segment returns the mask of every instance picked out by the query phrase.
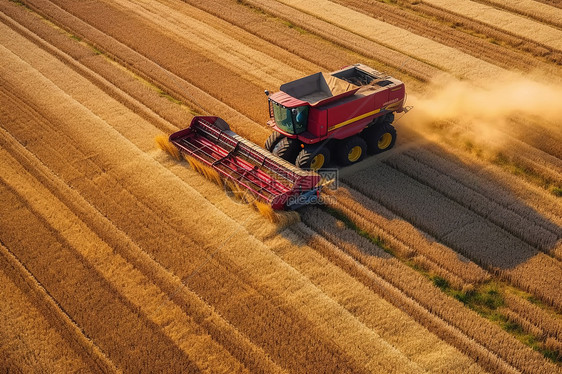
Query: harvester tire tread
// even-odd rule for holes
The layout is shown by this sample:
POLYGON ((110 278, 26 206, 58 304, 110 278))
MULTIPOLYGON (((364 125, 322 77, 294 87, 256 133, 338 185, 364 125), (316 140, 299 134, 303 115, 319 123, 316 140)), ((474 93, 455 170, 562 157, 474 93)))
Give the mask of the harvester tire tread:
POLYGON ((269 151, 270 152, 272 152, 275 146, 286 136, 278 132, 274 131, 275 132, 272 132, 268 138, 265 143, 265 149, 269 151))
POLYGON ((385 123, 371 127, 367 128, 364 132, 364 136, 367 146, 369 153, 374 154, 378 154, 391 149, 394 145, 396 141, 396 130, 393 125, 385 121, 385 123))
POLYGON ((365 140, 359 136, 353 136, 348 138, 341 141, 336 152, 336 160, 339 165, 343 166, 347 166, 358 162, 362 160, 367 152, 367 144, 365 140))
POLYGON ((297 140, 285 137, 283 137, 276 145, 274 148, 275 150, 274 154, 283 159, 291 163, 294 163, 296 159, 300 149, 300 144, 297 140))
POLYGON ((302 149, 298 155, 295 162, 296 166, 297 166, 303 169, 311 169, 314 160, 317 155, 321 155, 323 157, 323 161, 322 165, 318 168, 312 168, 315 170, 322 168, 329 164, 331 156, 329 148, 323 147, 307 148, 302 149))

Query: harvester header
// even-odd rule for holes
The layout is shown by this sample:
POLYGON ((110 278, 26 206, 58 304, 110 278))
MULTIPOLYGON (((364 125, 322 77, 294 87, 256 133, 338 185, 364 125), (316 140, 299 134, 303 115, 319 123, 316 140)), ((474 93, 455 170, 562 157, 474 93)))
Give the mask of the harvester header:
POLYGON ((226 122, 220 118, 211 116, 195 116, 189 127, 171 135, 169 139, 185 156, 193 158, 207 167, 216 171, 224 181, 226 185, 243 191, 249 197, 270 205, 274 210, 289 209, 295 209, 316 200, 321 188, 319 184, 321 176, 315 172, 303 170, 274 155, 253 143, 232 132, 226 122))

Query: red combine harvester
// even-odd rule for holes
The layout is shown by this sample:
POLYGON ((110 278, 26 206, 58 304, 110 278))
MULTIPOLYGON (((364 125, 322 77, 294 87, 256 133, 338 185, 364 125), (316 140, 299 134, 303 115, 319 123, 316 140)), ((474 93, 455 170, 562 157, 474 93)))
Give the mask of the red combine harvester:
POLYGON ((206 116, 194 117, 189 128, 173 133, 169 139, 182 153, 215 170, 223 180, 233 183, 274 209, 294 209, 316 201, 322 187, 321 176, 314 171, 328 164, 333 154, 340 165, 347 165, 360 161, 367 152, 377 153, 390 149, 396 141, 396 132, 392 124, 395 112, 404 111, 405 89, 402 82, 361 64, 357 64, 329 74, 319 73, 281 85, 279 92, 270 95, 267 91, 271 119, 267 122, 275 131, 268 139, 264 149, 232 132, 226 122, 218 117, 206 116))
POLYGON ((396 131, 392 124, 394 120, 394 112, 404 111, 405 87, 402 82, 362 64, 356 64, 331 73, 318 73, 281 85, 280 91, 270 95, 266 90, 269 100, 270 119, 267 124, 275 130, 266 142, 265 148, 274 154, 302 168, 317 170, 327 165, 333 156, 339 165, 346 166, 362 160, 366 153, 380 153, 393 147, 396 139, 396 131))

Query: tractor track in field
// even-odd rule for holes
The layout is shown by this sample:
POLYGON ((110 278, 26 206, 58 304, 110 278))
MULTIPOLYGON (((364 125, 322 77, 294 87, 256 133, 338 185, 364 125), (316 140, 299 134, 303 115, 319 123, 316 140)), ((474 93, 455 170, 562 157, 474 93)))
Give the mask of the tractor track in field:
MULTIPOLYGON (((33 209, 27 200, 2 179, 2 195, 10 199, 10 203, 22 206, 17 213, 9 216, 14 221, 24 219, 41 237, 40 242, 26 231, 16 229, 9 235, 3 235, 7 245, 13 247, 16 255, 35 276, 50 292, 66 312, 72 315, 74 319, 87 333, 103 351, 108 352, 108 358, 119 366, 133 370, 141 368, 147 364, 142 358, 141 352, 134 354, 132 350, 120 349, 115 346, 115 341, 136 342, 142 341, 161 342, 153 345, 153 349, 163 350, 155 347, 166 348, 165 352, 158 352, 163 361, 155 360, 151 363, 157 366, 170 365, 171 361, 175 367, 197 371, 197 367, 184 356, 173 343, 166 341, 161 331, 147 321, 132 304, 116 291, 113 286, 96 271, 80 253, 71 249, 72 245, 51 226, 40 213, 33 209), (57 255, 54 259, 43 251, 48 247, 58 248, 57 255), (103 318, 105 324, 99 324, 96 318, 103 318), (131 361, 131 354, 138 357, 131 361), (165 358, 173 353, 173 357, 165 358), (37 258, 45 259, 38 262, 37 258)), ((9 228, 13 225, 2 219, 2 227, 9 228)), ((3 211, 3 218, 7 216, 3 211)))
MULTIPOLYGON (((293 317, 292 322, 288 325, 289 321, 282 318, 277 312, 276 314, 273 310, 269 313, 277 318, 277 322, 273 321, 269 321, 268 324, 269 326, 273 326, 279 323, 285 325, 286 334, 290 334, 293 338, 297 338, 298 336, 302 336, 303 331, 305 333, 310 331, 310 329, 297 323, 296 315, 293 317), (288 327, 288 326, 295 327, 300 329, 298 331, 288 327)), ((210 297, 209 292, 213 293, 213 290, 220 290, 222 287, 211 279, 205 279, 207 271, 201 276, 204 276, 202 286, 198 286, 196 281, 192 279, 190 283, 194 282, 196 285, 190 285, 199 291, 199 294, 203 294, 208 300, 209 298, 212 300, 217 298, 215 297, 210 297), (204 291, 206 288, 209 291, 204 291)), ((230 268, 237 268, 232 266, 226 266, 222 272, 217 269, 218 264, 209 264, 214 271, 214 275, 218 277, 222 282, 228 282, 231 287, 235 285, 237 281, 232 275, 228 276, 225 272, 227 267, 230 268)), ((250 319, 247 321, 252 323, 254 329, 261 330, 260 327, 261 323, 259 322, 260 318, 258 315, 254 315, 252 319, 252 314, 249 310, 245 317, 250 319)), ((160 223, 157 221, 154 223, 155 227, 167 227, 170 225, 165 223, 160 223)), ((337 349, 333 346, 329 351, 333 357, 336 353, 337 349)), ((136 237, 136 241, 143 244, 144 248, 148 245, 136 237)), ((174 271, 177 274, 181 274, 183 270, 175 268, 174 271)), ((183 247, 186 248, 194 244, 184 243, 183 247)), ((291 314, 288 310, 283 311, 287 317, 291 314)), ((248 299, 248 296, 244 297, 240 296, 239 300, 248 299)), ((320 355, 325 360, 329 360, 326 355, 320 355)), ((176 240, 173 242, 177 244, 179 239, 176 233, 176 240)), ((276 339, 283 339, 283 335, 282 337, 281 334, 276 339)), ((238 325, 242 321, 237 321, 239 322, 237 327, 240 329, 242 326, 238 325)), ((345 362, 346 360, 340 357, 341 362, 345 362)), ((172 237, 172 230, 170 230, 169 236, 172 237)), ((257 331, 252 335, 256 338, 257 331)), ((123 202, 125 206, 130 205, 125 202, 123 202)), ((253 296, 254 302, 258 300, 253 296)), ((318 355, 320 351, 316 350, 316 354, 318 355)), ((290 360, 288 361, 283 361, 290 364, 290 360)), ((171 252, 172 247, 168 248, 171 252)), ((231 293, 235 290, 231 289, 231 293)), ((168 344, 164 344, 164 346, 168 346, 168 344)), ((335 361, 333 365, 337 365, 335 361)), ((232 315, 230 320, 233 320, 232 315)), ((249 291, 247 288, 245 292, 249 291)), ((78 188, 75 185, 74 188, 78 188)), ((99 206, 99 203, 95 204, 99 206)), ((108 214, 105 211, 104 214, 108 214)), ((145 214, 149 214, 146 211, 145 214)), ((272 356, 276 356, 274 353, 272 356)), ((233 294, 236 296, 236 293, 233 294)), ((224 266, 220 266, 221 268, 224 266)), ((241 329, 244 330, 244 328, 241 329)), ((308 345, 311 346, 311 344, 308 345)), ((247 354, 247 352, 244 353, 247 354)))
MULTIPOLYGON (((84 360, 84 367, 94 372, 104 373, 117 372, 116 368, 101 350, 89 339, 83 333, 80 328, 64 310, 60 306, 57 302, 19 260, 10 249, 0 244, 0 255, 2 264, 2 272, 8 276, 12 281, 28 298, 31 304, 37 308, 45 317, 49 324, 55 327, 60 334, 66 344, 70 345, 72 350, 80 357, 84 360)), ((80 370, 76 368, 69 368, 69 370, 80 370)), ((65 355, 69 354, 63 351, 65 355)))
MULTIPOLYGON (((200 99, 201 94, 194 94, 188 90, 187 94, 180 91, 185 87, 189 88, 191 84, 167 68, 155 66, 151 60, 131 50, 139 47, 134 45, 129 47, 110 37, 103 31, 85 31, 91 29, 91 25, 80 25, 81 21, 76 21, 71 25, 72 32, 80 34, 94 46, 104 45, 103 51, 112 50, 111 58, 117 58, 123 65, 133 67, 134 72, 156 83, 161 87, 166 87, 166 90, 172 92, 186 102, 195 102, 196 106, 211 107, 216 108, 215 113, 220 116, 239 117, 218 100, 207 98, 200 99), (117 55, 113 55, 116 51, 120 51, 117 55)), ((253 134, 243 125, 236 126, 242 122, 250 119, 257 123, 264 124, 266 119, 261 116, 257 118, 250 115, 246 117, 241 117, 239 121, 235 119, 232 124, 234 129, 243 136, 248 137, 258 144, 263 143, 267 137, 265 127, 263 134, 253 134)), ((67 20, 70 15, 61 8, 54 8, 50 4, 46 16, 58 24, 57 17, 67 20)), ((535 128, 528 127, 520 135, 520 139, 527 139, 529 134, 534 135, 535 128)), ((227 103, 234 109, 236 114, 241 113, 240 109, 227 103)), ((40 5, 42 0, 35 0, 38 4, 31 2, 32 7, 40 5)), ((209 84, 200 87, 200 89, 208 90, 209 84)), ((66 28, 70 26, 61 25, 66 28)))
MULTIPOLYGON (((396 167, 396 162, 385 161, 375 167, 355 174, 352 180, 343 179, 349 186, 382 205, 398 216, 410 222, 439 241, 493 272, 508 275, 511 271, 535 257, 545 257, 541 261, 541 265, 550 270, 538 276, 536 280, 526 279, 522 284, 520 279, 514 279, 509 275, 510 282, 535 294, 547 302, 561 309, 562 301, 556 291, 562 273, 559 260, 543 254, 537 254, 538 250, 520 238, 521 234, 498 226, 498 219, 488 218, 487 214, 481 215, 483 210, 464 204, 453 195, 442 190, 444 181, 438 184, 433 180, 420 177, 423 172, 423 164, 418 164, 422 171, 413 168, 396 167), (392 184, 402 186, 400 193, 390 194, 392 184), (368 184, 365 180, 371 180, 375 175, 380 176, 375 183, 368 184), (451 212, 445 216, 438 212, 451 212), (479 237, 478 241, 469 239, 479 237)), ((544 249, 553 250, 560 240, 560 234, 553 236, 544 249)), ((510 214, 506 219, 513 220, 510 214)))
MULTIPOLYGON (((303 360, 313 354, 317 363, 328 360, 335 364, 345 363, 348 370, 360 371, 360 353, 347 354, 343 346, 330 342, 300 354, 290 350, 292 339, 296 337, 302 344, 316 342, 315 338, 328 339, 320 325, 309 327, 302 321, 301 309, 266 300, 272 293, 267 287, 256 285, 256 280, 240 270, 240 263, 227 256, 211 261, 209 266, 224 279, 213 283, 212 275, 205 271, 198 274, 187 289, 180 275, 186 272, 179 265, 184 261, 174 249, 179 244, 171 239, 162 244, 149 237, 151 230, 159 231, 159 237, 177 236, 183 247, 193 247, 202 260, 207 253, 204 244, 190 240, 189 232, 142 194, 140 189, 128 188, 126 179, 120 180, 119 175, 106 172, 107 162, 100 159, 81 143, 69 151, 57 148, 55 143, 49 144, 53 157, 41 151, 36 140, 15 127, 4 130, 20 144, 24 144, 39 155, 38 163, 24 168, 29 171, 43 168, 44 172, 32 176, 41 182, 104 242, 117 247, 117 252, 163 292, 164 297, 172 300, 173 306, 194 318, 195 322, 242 365, 251 370, 273 372, 285 369, 302 370, 303 360), (230 307, 238 299, 256 303, 261 311, 272 314, 266 317, 250 309, 244 310, 256 326, 238 316, 230 307), (135 206, 133 211, 104 205, 102 197, 88 190, 104 187, 120 206, 135 206), (259 332, 275 326, 273 331, 281 331, 291 324, 296 325, 276 342, 272 337, 261 337, 259 332), (133 235, 135 224, 127 222, 127 214, 143 215, 145 228, 142 233, 133 235), (224 289, 224 283, 241 285, 230 297, 208 290, 210 283, 217 290, 224 289), (80 156, 84 163, 67 169, 58 166, 69 155, 80 156), (100 186, 82 180, 90 167, 94 170, 87 178, 102 177, 100 186), (85 199, 86 205, 67 197, 69 191, 77 199, 85 199), (155 248, 162 247, 149 253, 142 248, 155 248), (174 254, 166 259, 167 250, 174 254), (125 191, 121 197, 117 190, 125 191), (246 358, 247 351, 254 353, 246 358), (277 365, 284 362, 284 369, 277 365)), ((340 250, 332 235, 330 248, 309 244, 319 253, 359 282, 401 310, 407 305, 414 319, 460 351, 466 350, 473 360, 482 360, 482 366, 493 371, 515 372, 519 370, 531 372, 538 369, 555 370, 548 362, 541 363, 540 355, 517 343, 518 355, 508 348, 511 337, 494 326, 507 340, 485 341, 486 329, 471 331, 471 326, 454 324, 455 312, 442 313, 423 300, 423 291, 408 291, 407 280, 397 281, 390 272, 381 276, 381 269, 372 267, 369 262, 346 249, 340 250), (517 361, 516 356, 528 358, 523 362, 517 361)), ((164 98, 160 104, 152 94, 134 90, 135 84, 125 80, 113 84, 112 77, 118 77, 113 67, 103 67, 98 57, 82 57, 78 63, 59 53, 56 44, 64 38, 46 38, 47 42, 35 40, 35 44, 53 54, 79 74, 161 131, 168 132, 185 125, 181 112, 171 109, 164 98)), ((113 56, 124 66, 175 95, 178 91, 176 78, 195 92, 192 96, 177 94, 187 102, 193 103, 194 98, 204 101, 203 108, 210 108, 220 101, 201 84, 196 88, 185 79, 157 65, 150 59, 98 31, 91 29, 80 35, 93 45, 102 46, 96 36, 104 37, 104 51, 116 46, 126 54, 113 56), (135 60, 126 59, 135 54, 135 60)), ((232 103, 221 104, 220 111, 237 117, 242 134, 251 132, 256 122, 248 124, 248 117, 258 118, 232 103)), ((329 233, 305 220, 312 231, 299 225, 289 229, 305 242, 315 242, 317 236, 329 237, 329 233)), ((147 126, 135 136, 132 130, 121 125, 114 130, 142 151, 148 151, 148 141, 139 139, 149 132, 147 126)), ((76 139, 51 124, 45 127, 44 136, 58 136, 63 144, 74 144, 76 139)), ((190 174, 158 159, 159 164, 185 183, 190 174)), ((298 269, 298 264, 288 249, 272 249, 281 258, 298 269)), ((423 289, 432 291, 444 304, 454 302, 426 281, 423 289)), ((25 198, 10 186, 7 194, 24 203, 25 198)), ((360 321, 358 312, 340 300, 341 305, 360 321)), ((210 198, 214 207, 223 206, 220 198, 210 198)), ((48 3, 38 0, 33 2, 39 11, 48 3)), ((4 100, 17 101, 13 95, 3 91, 4 100)), ((62 50, 77 56, 72 46, 65 46, 62 50)), ((453 309, 462 314, 464 306, 455 304, 453 309)), ((22 109, 21 104, 18 110, 41 112, 41 108, 22 109)), ((413 272, 409 280, 424 279, 413 272)), ((16 29, 3 13, 4 23, 16 29)), ((224 213, 232 221, 236 213, 224 213)), ((318 280, 320 289, 329 283, 318 280)), ((59 8, 56 14, 68 20, 59 8)), ((67 25, 65 29, 72 33, 77 31, 67 25)), ((311 362, 308 369, 313 370, 317 367, 311 362)), ((321 213, 326 220, 332 219, 329 215, 321 213)), ((254 141, 262 136, 253 134, 254 141)), ((51 223, 42 222, 47 229, 51 223)), ((200 368, 200 364, 194 364, 193 369, 200 368)))
MULTIPOLYGON (((537 21, 529 17, 510 12, 497 6, 491 6, 483 2, 476 2, 468 0, 459 0, 453 10, 449 8, 446 0, 425 0, 424 3, 432 6, 438 9, 445 9, 450 13, 459 15, 479 22, 489 27, 495 28, 509 34, 511 34, 554 52, 562 53, 562 31, 554 26, 543 21, 537 21)), ((549 8, 549 14, 553 15, 558 14, 559 18, 562 13, 555 8, 549 8)))
MULTIPOLYGON (((283 371, 268 359, 267 355, 221 317, 179 278, 155 260, 151 255, 147 253, 124 232, 117 227, 110 221, 93 205, 86 201, 74 190, 70 188, 49 169, 12 138, 12 142, 10 146, 3 145, 6 149, 10 148, 11 154, 19 158, 19 162, 29 171, 41 171, 34 176, 44 185, 79 218, 88 223, 91 229, 105 242, 109 244, 132 265, 139 270, 165 293, 177 305, 198 324, 209 333, 211 337, 222 345, 229 348, 232 354, 249 369, 274 373, 283 371)), ((11 137, 5 135, 5 139, 11 137)))
MULTIPOLYGON (((266 347, 272 357, 280 357, 281 361, 292 368, 302 367, 303 363, 293 361, 299 356, 293 357, 287 355, 291 353, 289 342, 293 339, 302 339, 307 340, 306 335, 317 335, 310 327, 298 322, 299 318, 295 312, 287 308, 279 308, 261 295, 259 291, 253 291, 247 283, 229 270, 239 268, 235 265, 213 262, 203 272, 199 272, 195 278, 190 278, 189 286, 205 299, 213 301, 213 305, 225 316, 236 325, 237 329, 266 347), (255 307, 263 305, 255 310, 249 308, 243 316, 232 315, 232 311, 226 309, 235 299, 242 304, 242 300, 255 307), (279 332, 276 337, 279 347, 267 342, 267 337, 262 337, 259 331, 267 331, 266 326, 273 328, 279 332), (225 283, 229 285, 231 296, 219 298, 220 291, 225 283), (269 310, 265 315, 255 314, 263 310, 269 310), (240 290, 236 292, 237 284, 241 285, 240 290), (211 269, 213 274, 208 274, 211 269)), ((199 246, 185 236, 180 234, 182 229, 171 222, 163 222, 158 218, 163 215, 157 212, 153 213, 148 210, 128 214, 135 216, 146 217, 150 222, 146 232, 138 233, 142 237, 132 237, 132 240, 145 248, 159 248, 160 253, 150 253, 151 257, 160 258, 161 262, 168 268, 172 268, 175 274, 182 275, 190 270, 173 265, 173 252, 177 258, 177 248, 195 248, 199 246), (158 243, 151 244, 152 238, 141 238, 150 234, 150 232, 160 232, 170 239, 168 243, 164 243, 160 237, 158 243), (162 254, 167 256, 166 260, 162 261, 162 254)), ((301 347, 303 354, 307 354, 307 350, 312 350, 309 354, 315 355, 319 361, 332 362, 332 366, 343 368, 349 359, 344 358, 345 354, 336 347, 327 342, 327 346, 323 353, 317 338, 312 338, 309 342, 304 344, 309 349, 301 347)), ((124 223, 128 216, 116 217, 114 212, 102 210, 102 214, 108 217, 117 225, 126 229, 128 233, 136 232, 130 226, 141 227, 144 224, 124 223)), ((71 187, 79 191, 96 207, 103 207, 103 202, 91 195, 88 191, 97 189, 71 182, 71 187)), ((118 204, 125 207, 137 205, 134 200, 121 199, 118 204)), ((199 263, 203 263, 205 252, 201 246, 201 252, 199 263)), ((61 139, 61 136, 47 136, 46 138, 61 139)), ((105 198, 112 196, 108 188, 105 198)), ((111 185, 110 181, 106 179, 106 184, 111 185)), ((89 168, 96 167, 94 162, 89 168)), ((308 365, 313 365, 315 361, 311 361, 308 365)), ((359 367, 353 370, 360 371, 359 367)), ((41 146, 46 148, 46 143, 41 146)), ((68 145, 73 141, 67 141, 68 145)), ((126 189, 124 185, 120 188, 126 189)))
MULTIPOLYGON (((486 369, 492 372, 503 372, 532 371, 537 369, 536 365, 540 355, 532 353, 522 360, 517 350, 522 353, 526 351, 525 346, 506 341, 509 335, 488 322, 484 323, 476 313, 468 313, 461 303, 444 295, 428 281, 420 278, 416 272, 394 259, 379 264, 376 258, 380 256, 384 258, 382 250, 365 241, 364 246, 359 249, 348 241, 343 245, 339 231, 329 232, 318 224, 318 215, 323 216, 322 222, 330 222, 335 223, 335 219, 327 214, 317 210, 308 220, 306 212, 303 221, 309 231, 297 227, 293 229, 300 233, 311 246, 339 267, 344 269, 352 276, 379 294, 389 302, 412 316, 420 323, 444 340, 455 346, 461 351, 466 352, 486 369), (396 277, 395 273, 401 273, 402 277, 396 277)), ((543 369, 548 370, 550 365, 547 364, 543 369)))
MULTIPOLYGON (((81 189, 85 187, 80 188, 76 182, 73 183, 74 188, 78 188, 81 189)), ((65 143, 72 144, 72 142, 69 138, 69 140, 66 140, 65 143)), ((44 136, 48 139, 49 138, 54 138, 56 137, 46 135, 48 136, 44 136)), ((335 351, 332 347, 331 351, 333 356, 335 351)), ((155 226, 165 226, 165 224, 158 224, 155 226)), ((59 136, 58 137, 59 140, 65 140, 59 136)), ((295 336, 295 332, 294 333, 293 331, 292 336, 295 336)), ((28 148, 32 146, 28 144, 28 148)), ((122 205, 127 205, 127 203, 125 203, 122 205)), ((46 146, 44 143, 43 146, 46 146)), ((255 324, 255 321, 254 322, 255 324)), ((294 324, 294 321, 293 322, 294 324)))
MULTIPOLYGON (((487 327, 483 326, 476 315, 465 314, 466 308, 429 285, 407 276, 395 277, 392 272, 407 274, 413 270, 400 262, 379 264, 375 258, 381 255, 382 251, 364 239, 362 247, 342 244, 346 233, 330 232, 318 226, 316 216, 305 213, 304 223, 317 232, 323 240, 327 240, 344 253, 352 258, 358 266, 364 266, 384 279, 417 303, 431 314, 453 327, 466 336, 484 346, 524 372, 531 369, 533 365, 526 367, 519 359, 519 354, 503 356, 509 349, 497 347, 505 343, 498 332, 485 331, 487 327)), ((422 266, 429 266, 425 259, 421 264, 417 259, 421 255, 438 267, 447 266, 445 273, 428 268, 448 280, 450 275, 463 277, 463 282, 480 282, 487 281, 491 275, 473 263, 455 257, 455 252, 443 246, 432 249, 433 239, 422 232, 418 238, 402 231, 391 223, 398 218, 382 211, 380 207, 373 211, 351 199, 340 191, 333 194, 338 199, 328 200, 328 205, 342 213, 364 232, 385 242, 391 251, 397 251, 402 259, 413 259, 422 266), (379 213, 383 219, 373 220, 375 212, 379 213), (454 255, 450 258, 447 251, 454 255), (455 267, 455 260, 460 264, 455 267)), ((452 338, 450 331, 439 329, 437 325, 426 320, 419 315, 410 311, 423 324, 447 341, 452 338)), ((396 295, 380 292, 388 301, 401 308, 406 304, 396 295)), ((460 350, 472 352, 477 361, 481 351, 462 346, 462 341, 452 339, 460 350)), ((525 319, 524 309, 508 311, 520 321, 525 319)), ((544 270, 544 264, 540 264, 536 269, 526 269, 530 272, 536 273, 544 270)), ((548 302, 554 300, 557 295, 545 295, 544 300, 548 302)), ((534 322, 539 329, 549 330, 548 326, 534 322)), ((554 266, 554 274, 560 275, 560 266, 554 266)), ((493 371, 498 369, 488 362, 487 368, 493 371)), ((515 286, 524 287, 525 283, 512 282, 515 286)), ((350 265, 340 266, 349 271, 350 265)), ((324 248, 320 252, 325 253, 328 249, 324 248)), ((326 216, 325 221, 333 218, 326 216)), ((327 214, 319 211, 315 214, 327 214)), ((531 355, 527 360, 534 360, 531 355)), ((546 289, 549 285, 542 284, 546 289)), ((527 283, 533 279, 526 279, 527 283)), ((419 231, 418 227, 412 230, 419 231)), ((336 225, 330 227, 342 227, 336 225)), ((319 246, 313 246, 319 250, 319 246)))

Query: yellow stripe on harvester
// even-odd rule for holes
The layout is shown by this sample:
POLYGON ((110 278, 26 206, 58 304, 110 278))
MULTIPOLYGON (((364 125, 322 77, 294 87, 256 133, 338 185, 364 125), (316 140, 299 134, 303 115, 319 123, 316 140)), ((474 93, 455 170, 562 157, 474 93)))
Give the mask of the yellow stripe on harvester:
POLYGON ((380 112, 381 108, 376 110, 372 111, 353 118, 348 120, 332 126, 328 128, 328 131, 332 131, 336 129, 356 121, 380 112))

